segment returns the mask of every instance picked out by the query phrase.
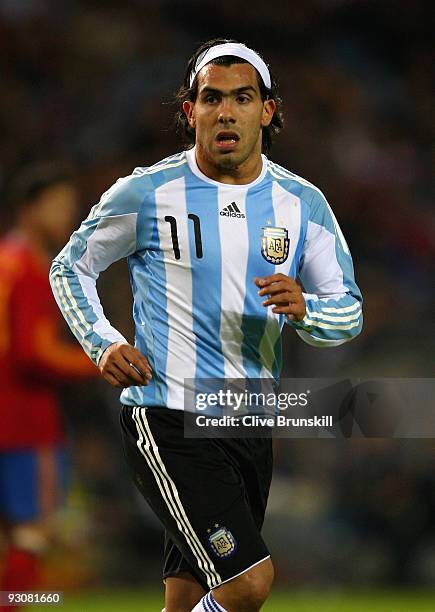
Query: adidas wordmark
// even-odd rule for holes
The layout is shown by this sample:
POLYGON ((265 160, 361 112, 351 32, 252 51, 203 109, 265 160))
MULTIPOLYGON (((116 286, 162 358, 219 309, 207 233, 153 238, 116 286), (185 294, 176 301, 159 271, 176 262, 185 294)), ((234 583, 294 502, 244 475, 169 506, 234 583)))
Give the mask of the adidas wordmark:
POLYGON ((223 216, 233 217, 238 218, 245 218, 245 215, 240 211, 235 202, 232 202, 232 203, 220 211, 220 215, 223 216))

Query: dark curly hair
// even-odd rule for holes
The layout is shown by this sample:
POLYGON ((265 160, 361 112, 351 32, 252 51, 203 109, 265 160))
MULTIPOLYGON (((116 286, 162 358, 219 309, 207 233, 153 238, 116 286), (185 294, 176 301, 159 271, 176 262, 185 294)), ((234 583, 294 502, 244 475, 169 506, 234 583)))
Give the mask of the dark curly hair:
MULTIPOLYGON (((199 56, 212 47, 220 44, 231 43, 238 43, 238 41, 231 39, 216 38, 203 43, 195 52, 191 57, 188 62, 184 79, 183 84, 175 95, 175 102, 177 109, 175 116, 175 125, 177 133, 180 135, 185 145, 189 147, 193 146, 195 142, 195 130, 191 128, 182 107, 185 101, 190 101, 195 102, 198 91, 198 87, 197 76, 190 87, 190 80, 191 74, 195 67, 199 56)), ((257 73, 258 83, 262 100, 273 99, 276 104, 276 109, 271 122, 269 126, 262 128, 262 149, 263 153, 268 154, 271 148, 274 136, 280 132, 284 124, 284 120, 281 109, 282 100, 279 95, 276 81, 271 73, 271 89, 267 88, 258 72, 257 73)), ((243 59, 235 56, 227 55, 211 60, 211 64, 228 66, 239 63, 249 63, 243 59)))

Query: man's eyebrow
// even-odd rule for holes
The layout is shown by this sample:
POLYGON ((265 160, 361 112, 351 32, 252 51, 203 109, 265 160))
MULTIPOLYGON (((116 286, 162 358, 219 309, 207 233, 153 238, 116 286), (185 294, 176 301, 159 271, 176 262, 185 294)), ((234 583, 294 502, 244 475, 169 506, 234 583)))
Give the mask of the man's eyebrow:
MULTIPOLYGON (((235 89, 230 91, 229 94, 238 94, 250 91, 256 93, 256 92, 255 88, 251 85, 247 85, 235 89)), ((204 88, 200 90, 200 94, 208 93, 221 94, 225 94, 222 90, 208 86, 205 86, 204 88)))

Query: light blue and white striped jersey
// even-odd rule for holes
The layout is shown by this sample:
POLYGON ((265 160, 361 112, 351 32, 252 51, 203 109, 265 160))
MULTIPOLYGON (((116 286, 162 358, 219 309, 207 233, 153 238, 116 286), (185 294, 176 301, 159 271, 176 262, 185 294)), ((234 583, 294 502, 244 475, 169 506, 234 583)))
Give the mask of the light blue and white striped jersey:
POLYGON ((278 378, 281 367, 281 330, 286 318, 264 307, 253 278, 280 272, 300 280, 303 286, 307 312, 303 322, 288 322, 307 343, 322 346, 336 346, 355 337, 362 328, 361 294, 355 283, 351 254, 330 207, 320 189, 263 157, 262 172, 256 180, 246 185, 223 184, 210 179, 198 169, 194 148, 168 158, 148 168, 136 168, 130 176, 118 180, 102 197, 53 263, 50 278, 56 300, 74 334, 95 364, 111 342, 126 341, 105 317, 96 289, 96 278, 114 261, 127 257, 134 301, 135 345, 149 360, 154 377, 149 386, 130 387, 122 392, 121 402, 131 405, 184 408, 184 379, 207 378, 278 378))

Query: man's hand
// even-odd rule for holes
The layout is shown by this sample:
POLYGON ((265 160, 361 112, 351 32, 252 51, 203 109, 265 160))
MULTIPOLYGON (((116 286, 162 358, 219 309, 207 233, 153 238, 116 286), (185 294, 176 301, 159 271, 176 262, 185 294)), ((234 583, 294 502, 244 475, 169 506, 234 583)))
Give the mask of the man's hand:
POLYGON ((104 379, 114 386, 120 388, 142 385, 147 386, 152 377, 151 369, 145 357, 135 348, 129 344, 118 342, 109 346, 104 352, 101 358, 98 366, 104 379))
POLYGON ((305 317, 306 311, 305 302, 300 285, 292 278, 280 273, 266 277, 254 279, 256 285, 260 288, 259 295, 269 297, 263 302, 263 306, 267 307, 271 305, 276 305, 271 311, 277 314, 286 314, 291 321, 300 321, 305 317))

